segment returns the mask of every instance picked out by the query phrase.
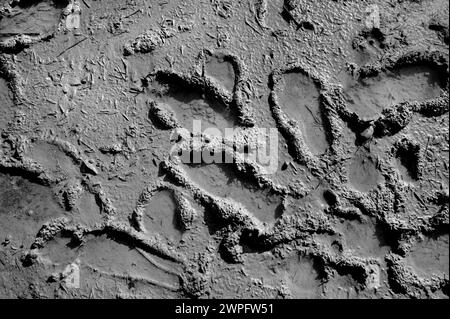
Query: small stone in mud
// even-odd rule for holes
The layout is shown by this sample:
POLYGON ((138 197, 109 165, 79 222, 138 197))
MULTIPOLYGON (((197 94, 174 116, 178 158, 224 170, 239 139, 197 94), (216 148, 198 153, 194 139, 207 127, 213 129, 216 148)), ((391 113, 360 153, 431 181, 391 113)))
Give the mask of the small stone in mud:
POLYGON ((68 5, 63 11, 63 15, 67 17, 66 18, 65 25, 68 30, 79 29, 80 27, 80 16, 81 12, 80 5, 78 1, 74 1, 72 0, 68 5))
POLYGON ((4 246, 8 246, 6 245, 10 244, 12 237, 9 233, 5 238, 2 244, 4 246))
POLYGON ((360 136, 366 139, 368 139, 372 138, 374 132, 374 128, 373 125, 369 125, 367 128, 362 131, 360 135, 362 135, 360 136))
POLYGON ((124 49, 124 55, 131 55, 135 53, 150 53, 158 47, 164 44, 165 40, 175 35, 176 31, 172 29, 164 28, 158 29, 150 29, 139 35, 136 39, 125 44, 124 49))

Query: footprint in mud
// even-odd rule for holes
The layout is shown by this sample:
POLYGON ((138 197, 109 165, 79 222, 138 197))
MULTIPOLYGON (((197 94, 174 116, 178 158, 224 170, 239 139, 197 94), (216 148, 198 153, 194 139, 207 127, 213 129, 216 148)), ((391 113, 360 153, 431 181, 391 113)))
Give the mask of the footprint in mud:
POLYGON ((21 34, 36 36, 40 36, 52 33, 57 28, 60 18, 62 9, 68 4, 69 0, 63 1, 47 0, 43 1, 27 0, 21 0, 17 5, 13 6, 12 10, 8 15, 0 16, 0 40, 13 36, 21 34))
POLYGON ((183 127, 192 132, 193 130, 193 120, 201 120, 202 130, 211 127, 221 129, 232 128, 236 125, 234 115, 230 108, 220 101, 199 89, 190 85, 181 79, 174 77, 169 77, 159 76, 156 80, 156 90, 161 89, 164 93, 158 92, 159 97, 155 97, 156 101, 166 104, 174 114, 178 123, 183 127))
POLYGON ((200 187, 215 196, 232 199, 237 202, 245 206, 249 212, 253 213, 260 221, 268 223, 273 223, 276 219, 282 215, 282 199, 281 195, 275 194, 267 189, 261 189, 243 178, 240 178, 229 164, 212 164, 208 165, 184 165, 183 167, 192 181, 200 187))
POLYGON ((179 218, 178 210, 176 201, 172 192, 168 190, 161 190, 152 196, 145 210, 143 221, 146 232, 150 234, 160 234, 166 236, 173 244, 178 244, 182 238, 182 234, 183 234, 181 222, 179 218))
POLYGON ((380 183, 384 183, 384 177, 378 169, 378 159, 375 157, 367 150, 363 146, 355 152, 354 156, 350 159, 347 167, 348 173, 348 178, 351 185, 357 190, 363 192, 367 192, 373 189, 380 183))
POLYGON ((413 246, 406 259, 406 263, 411 266, 418 275, 422 277, 427 278, 433 275, 446 275, 448 278, 449 272, 449 234, 443 234, 433 237, 426 237, 413 246))
POLYGON ((3 231, 2 237, 10 234, 14 240, 19 240, 24 246, 28 247, 34 241, 34 237, 45 222, 53 218, 63 215, 65 212, 62 206, 58 204, 58 199, 55 197, 50 188, 30 181, 20 176, 11 175, 7 173, 0 172, 0 225, 3 231))
POLYGON ((375 77, 361 78, 346 84, 344 91, 344 96, 350 110, 355 112, 361 118, 371 119, 378 115, 382 109, 407 101, 415 101, 422 102, 439 96, 444 85, 442 77, 438 71, 431 67, 423 65, 411 65, 404 66, 382 73, 375 77))
POLYGON ((320 93, 318 85, 308 76, 300 72, 288 71, 283 75, 279 84, 281 89, 279 95, 279 105, 289 120, 295 120, 301 131, 313 154, 318 155, 325 153, 329 146, 325 125, 325 117, 319 99, 320 93))
POLYGON ((234 88, 235 82, 235 73, 234 68, 232 63, 228 61, 226 56, 218 55, 208 55, 206 59, 205 66, 205 75, 211 77, 217 84, 221 85, 230 93, 232 93, 234 88))
MULTIPOLYGON (((168 261, 154 255, 150 254, 139 248, 131 245, 119 238, 113 238, 103 233, 103 235, 88 235, 85 242, 81 246, 73 244, 69 238, 58 236, 48 243, 40 252, 41 256, 54 265, 57 271, 61 271, 68 265, 77 260, 81 268, 81 280, 83 283, 83 277, 88 275, 84 271, 90 270, 108 276, 112 276, 125 279, 138 281, 173 291, 178 291, 180 282, 179 275, 181 272, 180 266, 175 263, 168 261)), ((89 285, 88 280, 84 284, 89 285)))

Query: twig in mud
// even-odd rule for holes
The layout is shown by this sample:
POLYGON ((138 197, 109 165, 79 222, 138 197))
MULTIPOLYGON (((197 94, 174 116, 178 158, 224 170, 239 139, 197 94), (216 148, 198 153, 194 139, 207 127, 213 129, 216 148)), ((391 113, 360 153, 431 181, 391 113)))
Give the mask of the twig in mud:
MULTIPOLYGON (((423 171, 425 171, 427 169, 428 165, 428 163, 426 159, 430 140, 430 136, 428 136, 427 141, 427 142, 424 153, 423 152, 424 159, 425 165, 424 163, 423 171)), ((420 187, 422 188, 422 183, 420 187)))
POLYGON ((82 2, 87 6, 85 7, 90 8, 90 5, 85 1, 87 0, 82 0, 82 2))
POLYGON ((309 106, 305 104, 306 109, 307 109, 313 118, 314 121, 317 127, 318 127, 322 130, 323 130, 323 126, 322 122, 312 111, 309 106))
POLYGON ((246 19, 245 18, 245 23, 253 30, 257 33, 262 36, 263 34, 257 29, 246 19))
POLYGON ((427 206, 424 202, 422 198, 415 192, 413 193, 416 199, 426 208, 427 208, 427 206))
POLYGON ((139 9, 130 14, 122 18, 125 18, 123 19, 129 18, 138 13, 141 12, 141 9, 139 9))
POLYGON ((165 266, 157 262, 146 252, 140 248, 136 247, 134 248, 148 261, 156 267, 164 271, 169 274, 176 275, 174 276, 179 276, 179 275, 176 271, 172 270, 165 266))
MULTIPOLYGON (((317 190, 322 184, 325 179, 331 174, 336 171, 336 170, 339 166, 339 164, 340 164, 352 158, 353 157, 348 157, 340 160, 333 164, 333 169, 329 171, 319 180, 318 184, 314 187, 313 192, 317 190)), ((304 196, 306 197, 311 193, 309 193, 304 196)))
POLYGON ((85 37, 74 44, 70 46, 61 52, 57 57, 57 58, 59 57, 69 50, 78 45, 87 39, 89 38, 87 37, 85 37))

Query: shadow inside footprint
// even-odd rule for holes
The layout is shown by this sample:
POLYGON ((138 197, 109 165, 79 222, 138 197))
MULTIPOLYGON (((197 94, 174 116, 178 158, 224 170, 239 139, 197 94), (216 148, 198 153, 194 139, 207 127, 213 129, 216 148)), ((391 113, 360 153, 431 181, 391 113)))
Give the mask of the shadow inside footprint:
POLYGON ((167 104, 173 112, 176 119, 179 124, 190 131, 193 131, 193 120, 201 120, 202 130, 209 128, 219 128, 217 129, 232 128, 235 126, 235 115, 233 111, 223 103, 204 90, 183 80, 183 79, 175 75, 159 74, 154 84, 156 91, 160 90, 157 94, 156 100, 167 104))

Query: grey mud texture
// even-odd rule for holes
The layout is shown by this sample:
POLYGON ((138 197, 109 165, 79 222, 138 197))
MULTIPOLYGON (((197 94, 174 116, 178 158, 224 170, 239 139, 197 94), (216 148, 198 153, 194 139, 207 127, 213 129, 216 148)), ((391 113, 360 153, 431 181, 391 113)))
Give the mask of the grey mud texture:
POLYGON ((0 298, 449 298, 449 2, 445 0, 199 0, 116 0, 0 0, 0 298), (258 162, 249 158, 247 141, 261 128, 276 128, 278 140, 276 172, 268 174, 258 162), (205 133, 199 145, 188 144, 194 119, 201 120, 203 125, 221 130, 232 127, 236 145, 205 133), (233 163, 184 163, 179 153, 214 152, 219 146, 233 163), (176 144, 179 154, 171 152, 176 144))

